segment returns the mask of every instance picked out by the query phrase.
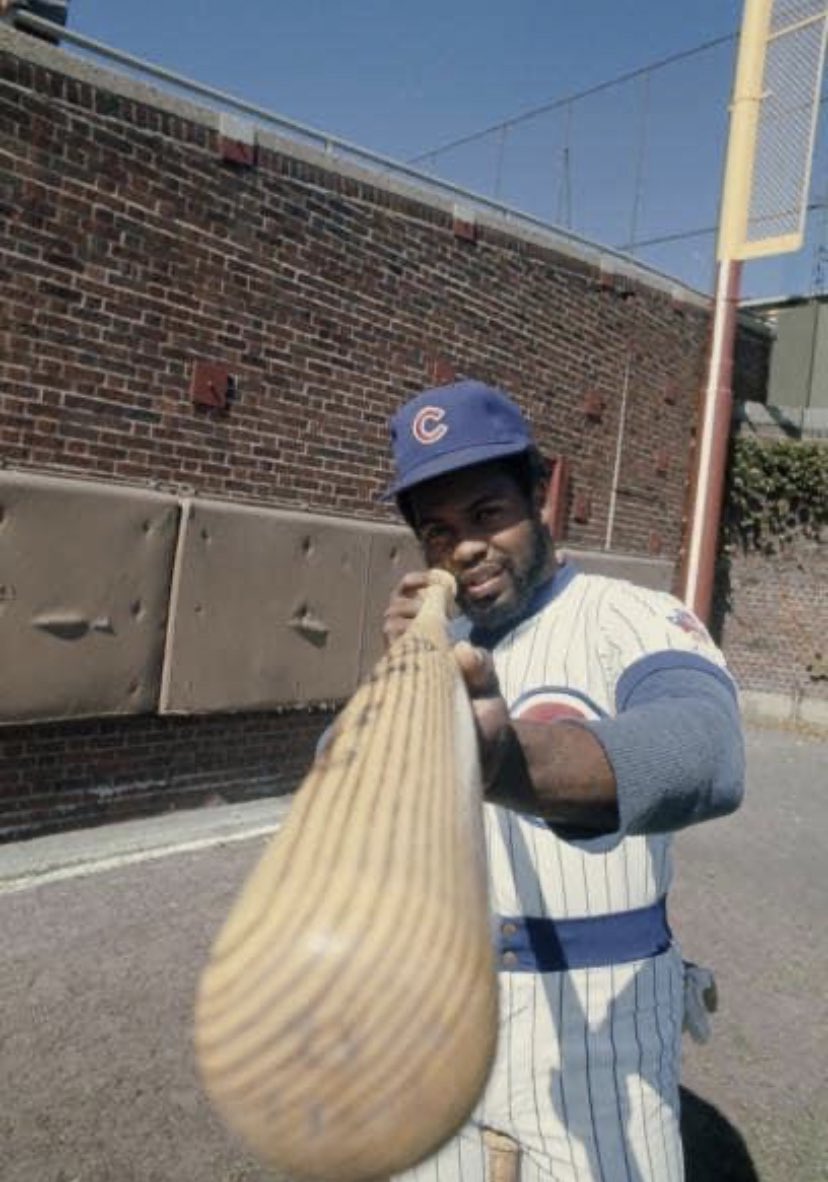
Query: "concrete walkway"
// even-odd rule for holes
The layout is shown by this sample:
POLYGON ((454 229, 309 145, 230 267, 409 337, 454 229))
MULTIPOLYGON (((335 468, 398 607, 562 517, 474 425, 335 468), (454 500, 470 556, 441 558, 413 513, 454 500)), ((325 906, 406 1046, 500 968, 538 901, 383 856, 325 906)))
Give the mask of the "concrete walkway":
MULTIPOLYGON (((0 961, 0 1134, 2 1182, 265 1182, 267 1175, 226 1135, 201 1094, 190 1045, 192 1005, 197 976, 213 937, 244 878, 289 805, 285 799, 201 810, 0 847, 0 925, 5 953, 0 961)), ((712 1042, 703 1048, 686 1043, 684 1107, 689 1182, 823 1182, 828 1179, 828 992, 828 937, 824 919, 828 897, 828 743, 783 732, 751 731, 748 801, 735 817, 686 832, 677 842, 677 878, 670 915, 685 954, 716 969, 722 1001, 712 1042)))
POLYGON ((290 805, 289 796, 172 813, 95 828, 62 833, 0 847, 0 895, 60 881, 87 876, 161 858, 208 849, 271 834, 277 830, 290 805))

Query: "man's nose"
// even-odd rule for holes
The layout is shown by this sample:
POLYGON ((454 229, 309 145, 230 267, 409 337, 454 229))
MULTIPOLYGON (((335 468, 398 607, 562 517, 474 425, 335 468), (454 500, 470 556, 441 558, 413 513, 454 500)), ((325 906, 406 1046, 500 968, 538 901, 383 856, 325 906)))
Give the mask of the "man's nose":
POLYGON ((482 537, 466 536, 456 542, 452 557, 453 563, 457 569, 465 569, 483 560, 488 552, 488 541, 482 537))

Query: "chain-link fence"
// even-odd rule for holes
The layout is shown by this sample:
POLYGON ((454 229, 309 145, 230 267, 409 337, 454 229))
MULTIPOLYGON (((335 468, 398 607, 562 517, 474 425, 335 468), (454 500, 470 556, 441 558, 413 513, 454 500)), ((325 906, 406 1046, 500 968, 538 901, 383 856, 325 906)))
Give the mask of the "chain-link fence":
MULTIPOLYGON (((601 244, 623 250, 703 291, 711 290, 728 115, 738 37, 735 32, 584 91, 564 97, 418 155, 410 162, 434 176, 466 187, 601 244)), ((828 279, 828 137, 820 119, 817 132, 805 244, 800 252, 746 264, 743 285, 745 295, 806 294, 825 290, 828 279)))

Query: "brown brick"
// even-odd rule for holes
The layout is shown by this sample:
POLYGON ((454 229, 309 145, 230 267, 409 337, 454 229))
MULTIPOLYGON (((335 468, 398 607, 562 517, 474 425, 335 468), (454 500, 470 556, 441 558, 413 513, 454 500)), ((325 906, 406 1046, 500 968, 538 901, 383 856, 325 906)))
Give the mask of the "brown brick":
MULTIPOLYGON (((261 150, 255 172, 233 173, 216 157, 214 132, 174 115, 5 54, 0 109, 12 177, 0 200, 11 206, 14 234, 4 239, 0 429, 4 457, 24 467, 197 488, 202 494, 387 519, 375 496, 389 477, 385 422, 405 395, 449 373, 476 375, 510 389, 531 417, 543 451, 570 459, 579 491, 589 490, 589 511, 568 524, 569 543, 603 545, 626 357, 633 351, 614 539, 616 549, 645 555, 657 529, 666 558, 678 555, 691 431, 703 372, 708 323, 707 312, 687 303, 679 316, 668 293, 619 279, 609 289, 597 268, 481 222, 474 247, 453 237, 451 215, 415 199, 271 150, 261 150), (195 408, 187 395, 192 363, 202 357, 227 364, 238 391, 223 415, 195 408), (593 391, 601 418, 584 419, 583 391, 593 391), (655 478, 652 456, 667 448, 670 470, 655 478)), ((136 719, 18 728, 2 737, 17 744, 13 785, 2 799, 16 812, 15 833, 100 820, 129 810, 130 783, 140 811, 225 792, 241 794, 293 786, 322 724, 319 715, 188 720, 136 719), (60 817, 46 807, 16 806, 33 796, 68 804, 60 817), (97 790, 114 782, 115 797, 97 790)))

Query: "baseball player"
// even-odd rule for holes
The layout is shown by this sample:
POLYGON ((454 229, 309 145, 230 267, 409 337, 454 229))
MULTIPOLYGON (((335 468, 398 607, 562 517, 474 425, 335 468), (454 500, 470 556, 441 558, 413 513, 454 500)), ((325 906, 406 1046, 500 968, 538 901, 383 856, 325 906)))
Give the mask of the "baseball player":
MULTIPOLYGON (((679 1129, 678 1081, 684 969, 667 921, 672 831, 735 810, 743 793, 744 758, 736 691, 723 659, 704 627, 679 601, 669 595, 583 572, 558 560, 545 522, 546 472, 521 411, 504 393, 477 382, 466 381, 424 392, 403 406, 391 422, 396 478, 390 492, 421 543, 426 566, 448 569, 457 579, 459 609, 457 657, 474 702, 486 788, 485 818, 501 999, 499 1050, 489 1085, 470 1123, 441 1152, 406 1175, 418 1182, 680 1182, 684 1175, 679 1129)), ((386 611, 385 634, 389 642, 404 631, 417 611, 425 575, 414 573, 401 580, 386 611)))

